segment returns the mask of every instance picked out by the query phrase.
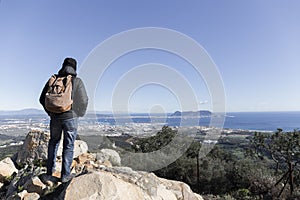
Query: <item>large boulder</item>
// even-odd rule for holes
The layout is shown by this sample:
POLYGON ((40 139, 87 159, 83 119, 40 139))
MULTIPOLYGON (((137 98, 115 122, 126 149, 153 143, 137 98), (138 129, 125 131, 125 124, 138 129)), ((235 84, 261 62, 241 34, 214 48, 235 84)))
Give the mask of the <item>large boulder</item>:
POLYGON ((120 166, 121 164, 121 159, 119 155, 115 150, 109 149, 101 149, 96 155, 96 159, 101 162, 103 162, 107 160, 114 166, 120 166))
POLYGON ((171 181, 159 178, 152 173, 142 172, 138 172, 131 170, 127 170, 127 173, 122 173, 122 168, 118 173, 118 169, 114 169, 115 173, 111 171, 94 171, 77 177, 73 179, 65 191, 64 200, 94 199, 105 200, 105 199, 134 200, 176 200, 180 199, 185 200, 203 200, 201 196, 192 192, 190 188, 184 183, 176 181, 171 181))
POLYGON ((10 176, 14 174, 12 173, 17 173, 18 171, 15 166, 13 162, 10 158, 6 158, 1 161, 0 162, 0 182, 6 181, 4 180, 9 177, 10 177, 10 176))
POLYGON ((66 191, 64 200, 69 200, 92 199, 125 199, 138 200, 145 199, 142 190, 137 187, 135 187, 129 183, 125 181, 119 179, 113 176, 113 174, 100 172, 96 172, 87 174, 74 179, 70 184, 66 191))
MULTIPOLYGON (((17 154, 16 163, 21 166, 28 164, 31 164, 36 161, 43 161, 47 160, 48 143, 50 138, 50 134, 49 132, 39 131, 33 131, 29 132, 25 139, 24 143, 21 149, 17 154)), ((74 158, 78 156, 83 153, 86 153, 88 150, 88 146, 86 142, 80 140, 76 140, 74 144, 74 158)), ((62 139, 59 147, 57 156, 61 158, 62 152, 62 139)))
POLYGON ((24 143, 17 155, 16 163, 21 166, 26 164, 30 164, 34 161, 45 160, 47 159, 47 152, 48 142, 50 138, 50 133, 41 131, 32 131, 27 134, 24 143))

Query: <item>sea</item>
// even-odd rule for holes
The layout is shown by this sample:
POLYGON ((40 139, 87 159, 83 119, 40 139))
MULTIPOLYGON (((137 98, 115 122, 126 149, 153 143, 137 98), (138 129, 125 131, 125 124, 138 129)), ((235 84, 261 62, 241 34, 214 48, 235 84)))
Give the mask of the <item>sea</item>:
MULTIPOLYGON (((232 129, 236 130, 241 129, 241 130, 260 131, 276 131, 277 129, 281 129, 284 131, 291 131, 300 129, 300 111, 293 112, 230 112, 225 114, 223 128, 228 129, 232 129)), ((146 114, 139 114, 137 115, 132 115, 131 119, 119 118, 118 119, 114 118, 104 117, 99 115, 97 120, 101 123, 107 123, 112 125, 125 123, 129 121, 136 123, 164 123, 169 126, 179 126, 183 124, 186 126, 190 125, 209 126, 211 121, 211 117, 189 118, 184 121, 188 123, 183 123, 181 118, 164 117, 154 116, 149 116, 146 114)))
MULTIPOLYGON (((225 114, 224 120, 224 124, 222 128, 238 130, 239 129, 243 130, 260 131, 275 131, 279 128, 284 130, 282 131, 291 131, 295 130, 300 129, 300 111, 294 112, 230 112, 225 114)), ((211 117, 206 116, 198 118, 193 117, 189 118, 185 118, 183 123, 181 118, 171 117, 168 115, 164 116, 160 115, 136 114, 132 114, 130 118, 121 116, 114 117, 113 115, 103 115, 97 114, 96 120, 98 124, 117 125, 126 125, 134 123, 138 124, 143 123, 152 123, 165 125, 172 126, 179 126, 183 124, 185 126, 193 126, 197 125, 201 126, 210 127, 211 117)), ((16 127, 22 124, 30 127, 33 124, 45 124, 49 123, 49 118, 45 115, 13 115, 15 116, 0 115, 0 126, 14 125, 16 127)), ((90 119, 87 117, 81 119, 82 124, 88 124, 90 119)))
POLYGON ((285 131, 291 131, 295 130, 300 129, 300 112, 293 112, 243 112, 227 113, 224 124, 224 128, 236 129, 251 130, 274 131, 278 129, 282 129, 285 131))

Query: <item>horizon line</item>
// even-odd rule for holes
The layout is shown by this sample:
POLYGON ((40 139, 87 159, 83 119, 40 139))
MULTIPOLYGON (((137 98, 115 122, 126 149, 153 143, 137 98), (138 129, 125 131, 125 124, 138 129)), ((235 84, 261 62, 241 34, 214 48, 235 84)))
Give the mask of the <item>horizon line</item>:
MULTIPOLYGON (((226 111, 223 113, 245 113, 270 112, 300 112, 300 110, 281 110, 257 111, 247 111, 243 110, 245 111, 226 111)), ((24 108, 22 109, 16 109, 0 110, 0 112, 17 112, 29 110, 34 110, 38 111, 45 112, 43 109, 39 108, 24 108)), ((151 112, 153 113, 157 114, 170 113, 174 113, 178 111, 181 112, 195 112, 204 111, 208 111, 212 113, 221 113, 219 112, 214 112, 210 110, 206 109, 201 110, 201 109, 199 110, 195 110, 181 111, 179 110, 167 112, 151 112)), ((89 113, 97 112, 95 113, 109 113, 113 115, 113 111, 105 110, 88 110, 86 111, 87 115, 89 113)), ((134 113, 139 114, 150 113, 150 112, 142 111, 130 111, 132 112, 124 111, 116 111, 118 112, 114 112, 116 114, 134 113)))

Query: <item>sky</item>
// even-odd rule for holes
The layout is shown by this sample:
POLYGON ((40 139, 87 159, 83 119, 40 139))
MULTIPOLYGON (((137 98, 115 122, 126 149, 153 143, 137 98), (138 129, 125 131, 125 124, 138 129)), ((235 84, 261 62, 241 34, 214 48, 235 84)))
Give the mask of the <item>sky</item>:
MULTIPOLYGON (((82 78, 86 86, 90 100, 89 108, 101 111, 160 112, 173 112, 177 110, 192 110, 205 109, 214 110, 218 101, 224 103, 226 112, 281 111, 300 111, 300 4, 299 0, 247 0, 243 1, 235 0, 218 1, 214 0, 192 0, 188 1, 170 0, 147 0, 73 1, 32 1, 0 0, 0 26, 1 30, 0 45, 0 110, 15 110, 27 108, 42 108, 38 101, 41 91, 51 74, 57 73, 65 57, 75 57, 78 63, 78 76, 82 78), (149 27, 176 32, 189 38, 202 47, 214 64, 217 74, 215 82, 209 81, 205 73, 199 73, 191 63, 176 54, 156 48, 152 49, 146 48, 129 52, 112 61, 102 74, 97 76, 96 85, 89 85, 91 81, 85 73, 91 54, 116 35, 126 33, 131 30, 147 29, 149 27), (211 88, 220 83, 224 89, 225 99, 219 98, 211 88)), ((118 52, 118 43, 109 47, 108 52, 118 52)), ((170 40, 173 45, 184 48, 184 42, 170 40)), ((107 55, 103 52, 97 59, 105 60, 107 55)), ((96 72, 89 70, 91 79, 96 72)), ((149 35, 149 41, 156 37, 149 35)), ((96 66, 97 70, 105 66, 96 66)))

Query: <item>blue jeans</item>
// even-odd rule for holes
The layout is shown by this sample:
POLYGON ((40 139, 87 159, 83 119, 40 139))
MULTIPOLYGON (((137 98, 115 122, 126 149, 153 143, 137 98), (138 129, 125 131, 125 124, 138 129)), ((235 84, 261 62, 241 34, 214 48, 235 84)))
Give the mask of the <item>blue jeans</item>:
POLYGON ((73 160, 74 148, 74 144, 77 134, 78 121, 77 118, 67 119, 61 120, 63 119, 58 119, 52 118, 50 122, 50 138, 48 146, 48 151, 47 170, 47 174, 50 175, 55 171, 55 167, 57 152, 60 140, 61 140, 62 133, 62 131, 64 135, 63 140, 62 165, 61 178, 66 178, 71 175, 70 174, 71 166, 73 160))

